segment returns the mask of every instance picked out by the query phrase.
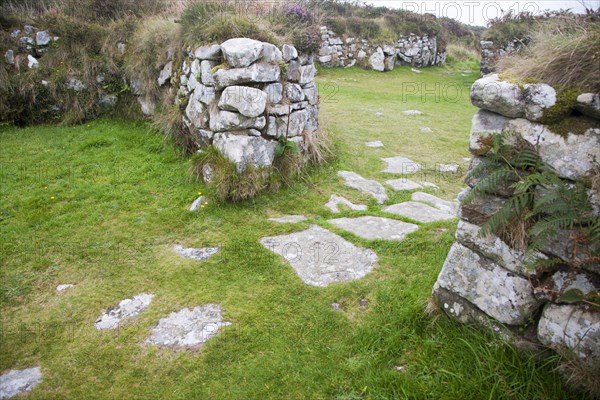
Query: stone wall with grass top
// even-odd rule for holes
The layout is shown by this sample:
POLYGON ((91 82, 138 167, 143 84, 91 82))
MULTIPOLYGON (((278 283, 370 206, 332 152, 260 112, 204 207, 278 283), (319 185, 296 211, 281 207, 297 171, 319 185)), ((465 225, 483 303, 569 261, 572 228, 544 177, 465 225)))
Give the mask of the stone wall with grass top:
POLYGON ((439 50, 436 37, 418 36, 412 33, 407 36, 401 36, 397 42, 380 45, 365 39, 352 37, 340 37, 326 26, 322 26, 320 30, 321 34, 321 44, 318 55, 318 62, 324 67, 351 67, 355 65, 378 71, 388 71, 393 70, 395 66, 410 65, 417 67, 424 67, 444 64, 447 52, 439 50))
POLYGON ((480 109, 473 118, 469 149, 473 156, 467 179, 468 186, 461 194, 460 220, 453 245, 435 284, 433 296, 447 314, 463 322, 483 325, 516 342, 551 348, 596 378, 600 368, 600 96, 596 93, 582 93, 557 89, 545 84, 518 84, 502 80, 494 74, 476 81, 471 89, 471 102, 480 109))
POLYGON ((525 46, 524 42, 515 38, 505 46, 500 46, 492 41, 480 41, 481 49, 481 56, 480 71, 482 76, 496 72, 497 68, 496 65, 499 59, 508 55, 521 51, 525 46))
POLYGON ((239 172, 244 172, 247 167, 270 167, 274 162, 279 146, 284 146, 288 141, 294 143, 298 150, 302 151, 306 139, 318 129, 318 91, 315 82, 316 69, 311 56, 300 55, 293 46, 285 45, 280 49, 272 44, 246 38, 234 38, 219 44, 200 47, 186 51, 180 68, 176 69, 171 61, 165 65, 158 79, 159 86, 170 85, 177 90, 176 102, 180 107, 184 124, 190 131, 201 148, 213 147, 236 165, 239 172))

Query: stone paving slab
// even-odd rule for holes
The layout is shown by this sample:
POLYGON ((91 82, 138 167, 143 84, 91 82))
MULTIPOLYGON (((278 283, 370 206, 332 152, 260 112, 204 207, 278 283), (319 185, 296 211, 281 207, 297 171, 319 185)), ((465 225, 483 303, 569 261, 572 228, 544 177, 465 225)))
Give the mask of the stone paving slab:
POLYGON ((406 235, 419 229, 417 225, 387 218, 366 216, 355 218, 342 218, 330 220, 328 222, 340 228, 350 232, 362 238, 369 240, 383 240, 400 241, 404 239, 406 235))
POLYGON ((374 141, 370 142, 367 142, 366 145, 367 147, 376 148, 384 147, 384 144, 380 141, 374 141))
POLYGON ((155 345, 161 347, 168 347, 177 350, 197 350, 210 339, 218 334, 220 329, 232 323, 223 320, 221 308, 219 304, 207 304, 190 309, 185 308, 177 312, 171 313, 168 317, 160 319, 156 326, 152 329, 150 335, 145 343, 148 345, 155 345))
POLYGON ((423 189, 423 186, 411 180, 404 178, 400 178, 402 179, 390 180, 386 181, 386 184, 391 187, 395 190, 398 191, 407 191, 419 189, 423 189))
POLYGON ((283 257, 294 269, 303 282, 314 286, 325 287, 332 283, 341 282, 347 282, 362 278, 373 269, 378 259, 377 255, 371 250, 355 246, 338 235, 313 224, 309 229, 303 231, 281 236, 261 238, 260 242, 270 251, 283 257))
POLYGON ((343 205, 347 207, 353 211, 365 211, 369 208, 365 205, 361 204, 354 204, 344 197, 333 194, 330 198, 330 200, 324 205, 334 213, 340 213, 339 205, 343 205))
POLYGON ((298 223, 307 220, 307 217, 300 215, 285 215, 280 217, 274 218, 269 218, 269 221, 271 221, 279 223, 298 223))
POLYGON ((208 259, 219 251, 220 247, 196 248, 185 248, 177 244, 174 249, 177 253, 186 258, 193 259, 199 261, 203 261, 208 259))
POLYGON ((150 304, 154 296, 153 294, 142 293, 133 297, 134 298, 123 300, 113 307, 109 309, 97 319, 94 325, 98 330, 110 330, 118 328, 121 322, 127 318, 130 318, 138 315, 144 311, 150 304))
POLYGON ((457 215, 459 206, 460 205, 456 202, 444 200, 430 194, 422 192, 416 192, 411 195, 411 200, 426 203, 434 207, 447 212, 451 214, 457 215))
POLYGON ((385 158, 381 159, 387 163, 387 168, 382 171, 386 173, 403 174, 412 174, 417 172, 421 170, 422 166, 420 164, 413 161, 407 158, 397 156, 399 157, 385 158))
POLYGON ((429 206, 429 205, 417 202, 411 201, 397 204, 386 207, 383 211, 406 217, 422 223, 426 223, 447 220, 456 218, 456 216, 442 210, 429 206))
POLYGON ((368 180, 357 174, 353 172, 345 171, 338 171, 338 176, 342 177, 345 181, 345 185, 371 195, 377 200, 378 204, 382 204, 386 201, 388 197, 385 189, 379 182, 372 180, 368 180))
POLYGON ((42 380, 42 373, 40 367, 35 367, 19 370, 11 370, 5 373, 0 376, 0 399, 7 399, 33 390, 42 380))
POLYGON ((418 110, 407 110, 402 113, 407 116, 412 116, 421 115, 424 113, 418 110))

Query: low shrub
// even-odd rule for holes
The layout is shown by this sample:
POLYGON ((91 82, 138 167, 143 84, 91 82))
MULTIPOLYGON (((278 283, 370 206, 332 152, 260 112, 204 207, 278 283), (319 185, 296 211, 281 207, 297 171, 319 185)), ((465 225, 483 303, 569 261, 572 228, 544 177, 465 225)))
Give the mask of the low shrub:
POLYGON ((363 38, 368 40, 376 38, 381 32, 381 28, 377 21, 371 20, 358 17, 351 17, 346 20, 348 34, 357 37, 363 38))
POLYGON ((566 17, 553 19, 543 23, 539 23, 534 31, 530 33, 531 44, 522 51, 500 59, 498 65, 501 72, 515 79, 523 81, 537 81, 546 83, 553 86, 561 86, 567 88, 576 88, 582 91, 600 92, 600 47, 600 24, 583 17, 566 17))

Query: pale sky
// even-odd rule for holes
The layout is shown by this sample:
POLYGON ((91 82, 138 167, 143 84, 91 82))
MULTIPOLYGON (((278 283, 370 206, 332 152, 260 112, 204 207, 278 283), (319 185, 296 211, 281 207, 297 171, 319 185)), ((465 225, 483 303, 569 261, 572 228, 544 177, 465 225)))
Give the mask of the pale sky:
POLYGON ((554 10, 565 9, 569 8, 578 13, 584 12, 585 7, 582 3, 586 4, 589 7, 596 9, 600 6, 600 0, 549 0, 535 1, 513 0, 480 1, 462 0, 441 0, 437 1, 431 0, 414 0, 410 1, 392 0, 368 0, 365 2, 378 6, 386 6, 392 8, 401 8, 419 13, 430 13, 439 16, 443 16, 459 20, 465 24, 485 26, 488 20, 502 15, 502 10, 507 11, 511 9, 517 12, 524 11, 530 11, 537 13, 547 9, 554 10))

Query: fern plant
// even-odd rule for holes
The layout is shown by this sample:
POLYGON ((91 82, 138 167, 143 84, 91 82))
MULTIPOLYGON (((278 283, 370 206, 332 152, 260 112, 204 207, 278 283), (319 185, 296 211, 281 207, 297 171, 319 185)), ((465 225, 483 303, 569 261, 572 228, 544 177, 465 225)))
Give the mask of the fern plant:
MULTIPOLYGON (((511 246, 525 251, 525 262, 530 269, 546 268, 565 263, 564 260, 557 259, 543 260, 538 257, 539 252, 546 247, 559 231, 568 230, 573 232, 577 243, 582 245, 596 243, 600 243, 600 218, 594 215, 586 186, 582 182, 572 183, 561 179, 551 167, 543 162, 533 147, 509 134, 496 134, 487 139, 490 150, 482 160, 468 175, 467 179, 477 181, 470 193, 463 199, 463 204, 470 204, 479 196, 496 194, 502 185, 509 187, 512 194, 503 205, 483 226, 482 234, 494 233, 506 240, 511 246), (518 235, 519 231, 523 231, 525 235, 518 235)), ((579 268, 585 264, 600 262, 600 257, 595 253, 580 257, 573 253, 568 263, 571 268, 579 268)))

